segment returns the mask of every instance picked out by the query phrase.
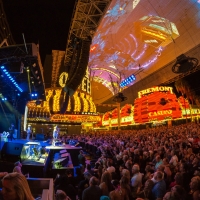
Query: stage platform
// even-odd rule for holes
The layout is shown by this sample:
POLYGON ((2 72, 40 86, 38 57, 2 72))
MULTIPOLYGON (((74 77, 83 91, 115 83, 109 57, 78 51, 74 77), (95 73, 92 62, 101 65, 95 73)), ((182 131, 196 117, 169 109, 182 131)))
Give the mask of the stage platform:
POLYGON ((40 178, 47 177, 55 177, 57 173, 61 174, 68 169, 74 172, 74 168, 79 167, 79 163, 78 158, 79 152, 83 147, 78 147, 68 144, 57 146, 53 146, 51 140, 44 141, 40 141, 32 140, 28 141, 25 139, 17 139, 10 141, 1 141, 0 148, 1 152, 0 163, 1 161, 0 171, 6 171, 10 172, 14 168, 13 165, 15 162, 20 160, 23 166, 22 168, 25 173, 29 173, 30 177, 42 177, 40 178), (62 154, 62 150, 66 152, 66 155, 62 154), (63 155, 66 156, 67 157, 63 157, 63 155))

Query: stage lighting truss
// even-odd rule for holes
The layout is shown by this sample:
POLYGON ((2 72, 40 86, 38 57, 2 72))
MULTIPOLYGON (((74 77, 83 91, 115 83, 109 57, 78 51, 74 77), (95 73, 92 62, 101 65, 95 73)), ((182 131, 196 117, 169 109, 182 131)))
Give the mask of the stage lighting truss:
POLYGON ((18 84, 7 70, 5 67, 6 66, 2 66, 0 67, 2 72, 3 76, 4 74, 4 77, 8 78, 6 79, 8 80, 21 92, 23 92, 22 88, 21 87, 20 88, 18 84))
POLYGON ((39 99, 45 100, 46 99, 45 94, 45 90, 43 72, 43 68, 41 62, 38 48, 36 44, 32 43, 27 43, 25 47, 25 45, 14 45, 6 47, 0 48, 0 66, 5 67, 0 69, 2 70, 4 77, 6 77, 6 75, 20 92, 27 92, 31 95, 33 91, 36 91, 39 99), (17 82, 18 78, 20 82, 20 84, 22 83, 25 85, 29 84, 28 85, 28 90, 26 89, 23 91, 19 86, 17 82), (16 79, 16 80, 10 75, 13 73, 17 74, 16 79), (17 62, 17 66, 15 65, 17 62))
POLYGON ((64 64, 68 69, 71 65, 71 63, 74 51, 74 42, 75 38, 78 38, 84 40, 88 40, 89 38, 93 38, 94 34, 96 31, 99 25, 109 6, 111 2, 111 0, 78 0, 75 4, 75 8, 74 10, 70 28, 68 36, 67 45, 64 62, 64 64))

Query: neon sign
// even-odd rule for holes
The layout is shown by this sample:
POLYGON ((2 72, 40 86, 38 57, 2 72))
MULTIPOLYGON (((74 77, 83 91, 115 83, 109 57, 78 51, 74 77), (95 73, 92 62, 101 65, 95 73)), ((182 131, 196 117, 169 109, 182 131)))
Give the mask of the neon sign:
POLYGON ((172 114, 172 110, 162 110, 160 111, 150 112, 148 113, 149 117, 159 116, 166 115, 171 115, 172 114))
POLYGON ((156 87, 154 87, 143 90, 138 92, 138 96, 140 99, 143 95, 155 92, 170 92, 172 94, 173 93, 172 90, 173 88, 172 87, 160 86, 161 87, 158 86, 156 87))

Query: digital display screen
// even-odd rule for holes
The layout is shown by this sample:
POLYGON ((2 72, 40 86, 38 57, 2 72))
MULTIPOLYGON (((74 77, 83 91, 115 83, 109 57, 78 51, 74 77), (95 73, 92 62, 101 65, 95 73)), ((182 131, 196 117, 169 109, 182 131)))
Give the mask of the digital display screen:
MULTIPOLYGON (((166 60, 159 62, 161 57, 165 57, 168 53, 174 51, 175 45, 181 45, 185 47, 180 50, 176 56, 189 50, 185 40, 186 39, 180 40, 180 37, 188 31, 182 30, 184 25, 179 20, 186 22, 190 21, 190 29, 199 29, 196 25, 197 21, 189 19, 193 17, 197 20, 198 16, 193 14, 199 6, 198 2, 190 1, 185 1, 184 4, 177 0, 171 0, 167 1, 161 0, 157 1, 139 0, 113 0, 110 5, 93 38, 93 41, 91 46, 89 62, 90 73, 94 80, 103 84, 113 92, 111 82, 120 83, 132 74, 137 73, 140 68, 144 69, 149 76, 148 69, 152 74, 153 70, 157 70, 176 58, 175 56, 166 58, 166 60), (187 19, 183 17, 187 15, 187 19)), ((137 75, 136 77, 136 81, 141 78, 137 75)), ((142 77, 146 76, 144 73, 142 77)), ((191 34, 187 36, 190 37, 191 34)))

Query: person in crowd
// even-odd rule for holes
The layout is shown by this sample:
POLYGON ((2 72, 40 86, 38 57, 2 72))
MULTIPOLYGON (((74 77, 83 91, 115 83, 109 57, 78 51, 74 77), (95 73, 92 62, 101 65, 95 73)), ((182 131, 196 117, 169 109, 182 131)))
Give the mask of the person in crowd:
POLYGON ((166 192, 166 184, 163 178, 164 178, 164 174, 160 171, 156 171, 158 172, 155 172, 152 180, 154 183, 154 185, 152 191, 152 195, 153 199, 158 200, 162 200, 162 199, 164 196, 166 192))
POLYGON ((82 196, 82 200, 99 200, 102 195, 102 192, 99 186, 98 187, 99 182, 97 178, 93 176, 92 176, 89 181, 89 187, 84 190, 82 196))
POLYGON ((114 190, 110 192, 109 196, 111 200, 129 200, 129 198, 128 194, 127 194, 125 189, 121 187, 119 181, 117 180, 112 180, 112 184, 114 188, 114 190))
POLYGON ((87 174, 90 176, 94 176, 94 171, 89 163, 88 165, 87 163, 86 168, 84 174, 85 175, 87 176, 87 174))
POLYGON ((2 179, 6 174, 7 176, 8 172, 0 172, 0 179, 2 179))
POLYGON ((139 192, 142 185, 142 174, 140 172, 140 168, 138 164, 134 164, 132 168, 132 173, 133 175, 131 179, 131 196, 134 198, 136 198, 138 193, 139 192))
POLYGON ((85 168, 86 164, 85 162, 86 160, 83 150, 80 150, 79 153, 78 158, 79 164, 84 166, 85 168))
POLYGON ((160 165, 163 165, 163 162, 160 156, 161 155, 157 155, 155 160, 156 162, 155 166, 155 170, 157 170, 160 165))
POLYGON ((9 135, 11 142, 14 138, 13 136, 14 134, 15 129, 14 131, 15 127, 13 123, 12 122, 9 128, 9 135))
POLYGON ((182 186, 183 180, 182 174, 179 172, 177 172, 174 177, 174 181, 170 183, 169 187, 170 189, 175 186, 178 185, 182 186))
MULTIPOLYGON (((20 161, 18 161, 14 163, 14 167, 13 172, 17 172, 18 173, 23 174, 22 171, 22 165, 20 161)), ((23 175, 28 178, 29 176, 28 172, 27 174, 23 175)))
POLYGON ((176 155, 174 150, 172 150, 171 153, 171 158, 169 162, 169 164, 173 164, 175 167, 178 163, 178 157, 176 155))
POLYGON ((56 194, 55 196, 56 200, 71 200, 69 198, 64 191, 60 190, 58 190, 57 189, 56 194))
POLYGON ((120 180, 120 184, 121 188, 123 188, 128 196, 129 198, 130 200, 131 198, 131 193, 130 182, 130 178, 126 177, 127 176, 122 176, 120 180))
POLYGON ((22 165, 20 161, 18 161, 14 163, 14 167, 13 172, 16 172, 22 174, 21 167, 22 169, 22 165))
POLYGON ((54 127, 53 134, 53 139, 56 140, 59 138, 59 129, 57 125, 54 127))
POLYGON ((163 200, 184 200, 186 199, 186 195, 184 190, 183 187, 179 186, 181 185, 177 185, 173 187, 172 187, 171 191, 166 193, 164 197, 163 196, 163 200))
POLYGON ((69 180, 67 176, 65 175, 63 176, 62 176, 60 180, 59 185, 58 184, 55 188, 55 193, 57 190, 61 190, 65 192, 67 196, 69 196, 71 200, 76 200, 76 196, 77 194, 76 190, 73 185, 69 184, 69 180))
POLYGON ((127 169, 123 169, 121 173, 122 177, 124 176, 128 178, 129 182, 130 180, 130 171, 127 169))
POLYGON ((154 182, 150 179, 148 179, 145 183, 143 190, 139 191, 137 195, 137 197, 143 198, 146 199, 152 199, 152 191, 154 184, 154 182))
POLYGON ((190 184, 190 191, 188 195, 188 199, 195 200, 199 200, 200 198, 200 177, 198 176, 196 176, 192 178, 190 184))
POLYGON ((32 134, 31 125, 28 125, 27 132, 26 130, 27 134, 27 139, 29 142, 30 138, 31 134, 32 134))
POLYGON ((109 196, 109 194, 113 189, 113 187, 111 183, 112 177, 111 178, 111 173, 110 173, 107 171, 103 173, 101 178, 101 182, 99 186, 100 187, 102 191, 102 195, 109 196))
POLYGON ((188 171, 188 167, 187 163, 184 162, 180 164, 179 169, 180 172, 182 176, 183 182, 182 181, 183 185, 182 185, 186 192, 189 192, 190 188, 189 189, 189 184, 191 179, 190 175, 188 171))
POLYGON ((107 171, 112 174, 113 173, 115 173, 115 168, 112 163, 113 162, 108 161, 107 164, 108 168, 107 166, 106 172, 107 171))
POLYGON ((9 173, 5 176, 4 177, 2 181, 2 193, 4 200, 34 200, 33 196, 32 195, 27 181, 25 177, 25 176, 20 173, 13 172, 15 173, 9 173))

